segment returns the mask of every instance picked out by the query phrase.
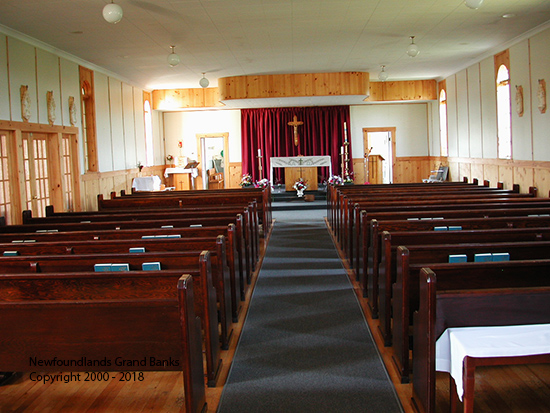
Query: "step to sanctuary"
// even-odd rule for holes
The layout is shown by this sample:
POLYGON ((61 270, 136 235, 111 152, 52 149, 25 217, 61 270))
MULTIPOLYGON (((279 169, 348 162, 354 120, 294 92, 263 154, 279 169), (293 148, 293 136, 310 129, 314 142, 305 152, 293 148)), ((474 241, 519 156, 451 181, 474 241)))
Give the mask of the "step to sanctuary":
POLYGON ((272 210, 296 210, 319 209, 326 209, 326 191, 305 191, 303 197, 298 197, 296 191, 274 191, 272 194, 272 210))

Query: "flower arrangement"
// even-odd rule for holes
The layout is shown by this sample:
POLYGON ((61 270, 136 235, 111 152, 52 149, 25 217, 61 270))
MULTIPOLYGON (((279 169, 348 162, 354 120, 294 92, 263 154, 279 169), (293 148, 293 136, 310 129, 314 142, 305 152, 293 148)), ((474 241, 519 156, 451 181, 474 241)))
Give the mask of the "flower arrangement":
POLYGON ((297 191, 304 190, 308 187, 307 182, 308 181, 305 181, 301 178, 294 183, 293 188, 297 190, 297 191))
POLYGON ((138 161, 137 165, 136 165, 139 171, 140 172, 141 172, 144 166, 141 162, 142 161, 138 161))
POLYGON ((344 177, 343 182, 345 184, 350 184, 354 183, 354 181, 353 177, 354 173, 352 172, 350 173, 344 177))
POLYGON ((174 157, 170 154, 169 153, 166 157, 166 160, 171 163, 174 159, 174 157))
POLYGON ((252 176, 249 174, 243 174, 241 181, 239 185, 242 187, 254 186, 252 185, 254 184, 253 181, 252 176))
POLYGON ((267 179, 266 178, 259 180, 254 183, 254 187, 259 188, 265 188, 269 185, 270 181, 267 179))
POLYGON ((330 176, 327 182, 330 185, 334 186, 343 184, 343 179, 338 175, 334 175, 330 176))

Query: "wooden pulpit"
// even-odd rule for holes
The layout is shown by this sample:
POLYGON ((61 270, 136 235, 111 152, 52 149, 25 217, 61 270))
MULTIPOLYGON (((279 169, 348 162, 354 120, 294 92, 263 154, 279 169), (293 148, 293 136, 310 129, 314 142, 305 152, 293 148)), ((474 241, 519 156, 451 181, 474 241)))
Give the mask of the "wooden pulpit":
POLYGON ((372 184, 383 184, 383 164, 384 158, 380 155, 376 155, 370 155, 368 161, 369 174, 368 181, 372 184))

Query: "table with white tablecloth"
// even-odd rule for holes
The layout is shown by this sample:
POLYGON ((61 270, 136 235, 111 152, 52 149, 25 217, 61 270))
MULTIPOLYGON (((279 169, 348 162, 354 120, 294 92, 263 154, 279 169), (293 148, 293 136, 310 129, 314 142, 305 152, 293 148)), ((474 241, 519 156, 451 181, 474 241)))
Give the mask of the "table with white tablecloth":
POLYGON ((459 327, 446 329, 436 342, 436 371, 449 372, 455 382, 458 396, 462 400, 463 390, 463 361, 466 356, 484 358, 538 355, 550 353, 550 324, 536 324, 532 325, 499 326, 483 327, 459 327))
POLYGON ((160 191, 162 183, 160 177, 156 176, 138 177, 134 178, 132 184, 132 189, 135 191, 160 191))

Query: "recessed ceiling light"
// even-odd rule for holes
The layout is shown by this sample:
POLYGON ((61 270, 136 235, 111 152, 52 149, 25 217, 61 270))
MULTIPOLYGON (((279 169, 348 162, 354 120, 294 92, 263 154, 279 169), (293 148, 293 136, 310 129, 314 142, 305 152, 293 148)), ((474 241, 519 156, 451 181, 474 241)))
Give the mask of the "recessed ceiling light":
POLYGON ((73 32, 68 32, 71 34, 83 34, 83 31, 71 31, 73 32))
POLYGON ((517 16, 513 13, 508 13, 501 16, 506 19, 511 18, 513 18, 517 16))

